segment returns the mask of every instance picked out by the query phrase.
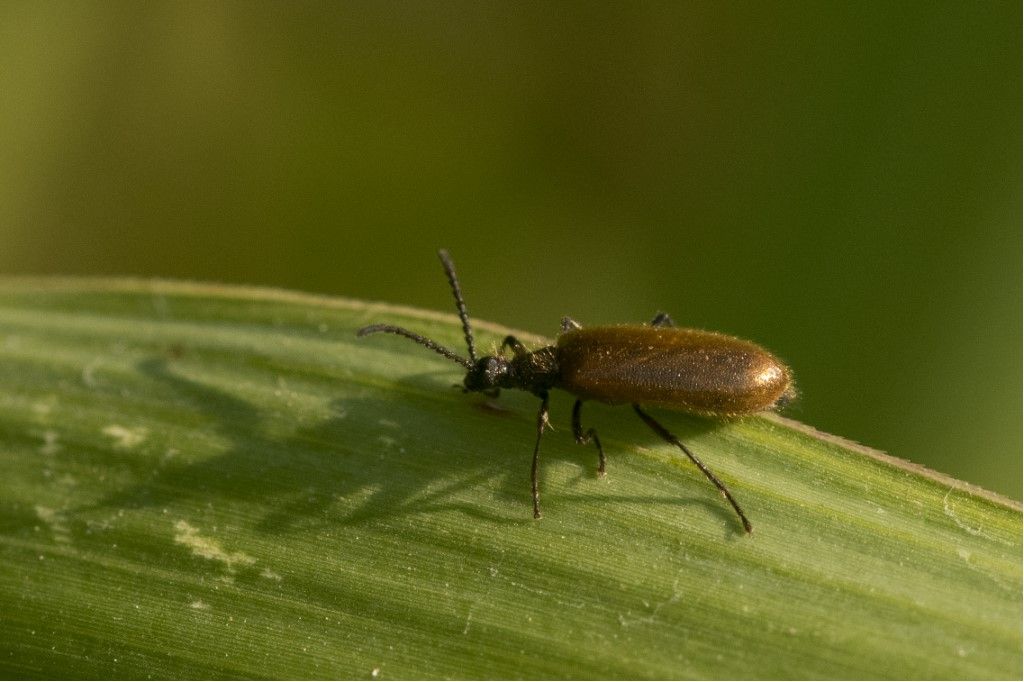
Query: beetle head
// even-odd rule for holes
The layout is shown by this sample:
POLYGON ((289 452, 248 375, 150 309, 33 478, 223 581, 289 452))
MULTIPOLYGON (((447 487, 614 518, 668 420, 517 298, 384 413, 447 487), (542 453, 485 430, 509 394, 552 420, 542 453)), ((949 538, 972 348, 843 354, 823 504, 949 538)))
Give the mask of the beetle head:
POLYGON ((479 392, 492 390, 501 386, 509 371, 509 364, 507 360, 494 356, 487 356, 479 359, 467 372, 463 382, 465 392, 479 392))

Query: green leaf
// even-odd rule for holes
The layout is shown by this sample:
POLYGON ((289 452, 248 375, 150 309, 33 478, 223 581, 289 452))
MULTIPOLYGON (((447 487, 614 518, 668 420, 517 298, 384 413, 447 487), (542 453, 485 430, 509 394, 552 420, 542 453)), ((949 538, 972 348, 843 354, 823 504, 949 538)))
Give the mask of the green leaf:
MULTIPOLYGON (((529 472, 538 400, 510 390, 495 401, 454 390, 461 368, 401 338, 353 335, 364 323, 400 323, 457 349, 463 342, 456 318, 381 305, 262 290, 134 281, 8 280, 0 284, 0 663, 7 676, 86 677, 599 678, 1021 678, 1021 516, 1019 504, 777 417, 761 417, 721 424, 656 412, 731 488, 755 525, 746 536, 731 509, 690 462, 647 430, 629 409, 587 404, 583 421, 598 428, 609 456, 609 476, 597 478, 594 448, 575 445, 569 425, 571 396, 556 396, 542 450, 543 520, 530 516, 529 472)), ((505 329, 480 324, 484 345, 498 341, 505 329)))

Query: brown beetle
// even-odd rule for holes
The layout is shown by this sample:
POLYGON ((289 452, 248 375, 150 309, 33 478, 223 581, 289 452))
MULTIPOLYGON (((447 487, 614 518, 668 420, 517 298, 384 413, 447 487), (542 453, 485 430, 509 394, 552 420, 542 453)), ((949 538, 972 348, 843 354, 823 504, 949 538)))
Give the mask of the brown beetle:
POLYGON ((752 342, 717 333, 676 327, 668 314, 658 313, 649 325, 606 326, 583 328, 569 317, 563 318, 557 343, 530 352, 514 335, 505 337, 498 355, 477 357, 470 321, 453 264, 446 250, 438 253, 449 279, 462 324, 469 355, 467 359, 433 341, 401 327, 387 324, 366 325, 356 333, 360 337, 375 333, 391 333, 406 337, 466 367, 463 392, 482 392, 496 397, 501 388, 528 390, 541 398, 531 473, 534 518, 540 518, 538 479, 539 446, 548 417, 550 389, 562 389, 576 396, 572 418, 573 435, 580 445, 593 441, 599 453, 599 474, 606 473, 606 457, 595 429, 582 429, 581 408, 585 399, 613 404, 630 403, 640 418, 663 439, 681 449, 730 502, 748 534, 753 527, 726 486, 682 442, 639 406, 644 403, 711 418, 726 418, 781 408, 795 396, 790 369, 772 354, 752 342))

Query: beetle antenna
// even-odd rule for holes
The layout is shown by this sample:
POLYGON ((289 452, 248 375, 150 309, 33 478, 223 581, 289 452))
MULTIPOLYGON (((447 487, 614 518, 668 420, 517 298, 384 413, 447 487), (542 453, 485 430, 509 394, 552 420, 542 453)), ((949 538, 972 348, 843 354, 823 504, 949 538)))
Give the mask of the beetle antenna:
POLYGON ((468 314, 457 277, 453 263, 448 253, 445 249, 441 249, 438 253, 440 259, 443 265, 453 293, 460 318, 462 323, 465 339, 467 344, 470 361, 475 364, 477 358, 474 342, 473 332, 470 323, 468 314))
POLYGON ((386 324, 374 324, 359 329, 357 333, 358 338, 375 333, 390 333, 405 337, 461 365, 467 369, 472 369, 473 363, 432 340, 398 326, 386 324))

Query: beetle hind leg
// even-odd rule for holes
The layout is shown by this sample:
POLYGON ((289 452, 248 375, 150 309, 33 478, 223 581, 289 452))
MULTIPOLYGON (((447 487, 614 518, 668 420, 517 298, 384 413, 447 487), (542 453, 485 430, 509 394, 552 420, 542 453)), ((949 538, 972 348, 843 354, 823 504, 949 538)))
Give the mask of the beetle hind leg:
POLYGON ((668 313, 658 312, 649 324, 652 327, 676 327, 675 323, 668 313))
POLYGON ((599 457, 599 463, 598 472, 599 476, 604 476, 606 472, 606 456, 595 428, 591 428, 584 432, 581 421, 581 410, 583 402, 582 399, 577 399, 573 407, 572 420, 572 426, 575 439, 578 444, 585 445, 593 441, 598 451, 599 457))
POLYGON ((674 435, 651 416, 641 409, 639 405, 634 402, 633 407, 638 416, 657 434, 666 441, 680 448, 688 457, 720 491, 730 503, 740 519, 746 532, 751 534, 752 526, 741 508, 726 486, 707 467, 701 460, 697 457, 674 435))

